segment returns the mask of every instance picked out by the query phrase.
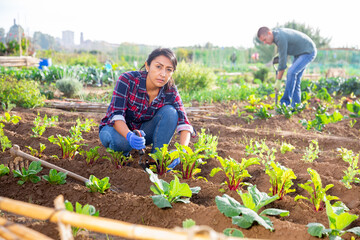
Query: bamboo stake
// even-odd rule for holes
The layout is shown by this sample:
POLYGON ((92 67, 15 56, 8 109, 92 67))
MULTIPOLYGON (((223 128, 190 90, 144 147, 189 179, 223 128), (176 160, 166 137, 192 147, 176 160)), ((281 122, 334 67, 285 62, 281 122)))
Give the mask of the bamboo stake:
MULTIPOLYGON (((69 224, 65 224, 60 221, 58 221, 58 225, 60 234, 61 240, 73 240, 72 232, 71 227, 69 224)), ((55 209, 58 210, 65 210, 64 198, 63 195, 59 195, 59 196, 55 198, 54 203, 55 209)))
POLYGON ((35 157, 25 153, 21 151, 19 146, 18 145, 14 145, 10 150, 11 155, 15 156, 19 156, 27 159, 33 161, 40 161, 42 166, 44 166, 48 168, 55 169, 58 171, 68 174, 66 175, 68 176, 85 183, 89 180, 79 175, 67 170, 50 163, 35 157))
POLYGON ((3 218, 0 218, 0 236, 4 237, 6 239, 13 239, 32 240, 36 240, 40 239, 47 240, 52 240, 52 238, 47 237, 47 236, 40 233, 24 226, 20 224, 13 223, 3 218), (5 236, 4 234, 3 236, 2 232, 6 232, 5 236), (6 231, 1 231, 5 229, 6 231))
POLYGON ((20 238, 19 238, 13 233, 6 228, 2 226, 0 226, 0 237, 3 237, 1 238, 0 239, 2 239, 3 238, 7 240, 20 240, 20 238))
MULTIPOLYGON (((87 229, 93 231, 123 237, 130 239, 159 240, 166 240, 170 239, 175 240, 187 240, 189 235, 185 232, 177 232, 172 230, 159 228, 157 227, 144 226, 128 223, 121 221, 100 217, 96 217, 73 213, 65 210, 59 211, 49 208, 15 200, 3 197, 0 197, 0 209, 17 214, 41 220, 48 220, 56 223, 60 221, 66 224, 87 229)), ((209 236, 198 233, 191 239, 195 240, 209 240, 209 236)), ((217 239, 236 240, 239 238, 224 237, 221 233, 217 239)))

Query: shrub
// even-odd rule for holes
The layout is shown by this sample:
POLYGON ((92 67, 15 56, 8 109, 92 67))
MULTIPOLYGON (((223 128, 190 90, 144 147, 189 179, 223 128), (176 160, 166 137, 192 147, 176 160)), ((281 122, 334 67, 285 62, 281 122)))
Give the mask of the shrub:
POLYGON ((78 94, 83 87, 81 82, 78 80, 74 78, 70 77, 65 77, 61 79, 56 81, 56 85, 57 89, 61 91, 64 95, 66 97, 72 97, 78 94))
POLYGON ((263 82, 268 78, 269 70, 268 68, 260 68, 260 69, 254 72, 253 73, 254 79, 258 79, 262 81, 260 82, 263 82))
POLYGON ((188 64, 184 62, 178 63, 178 65, 174 75, 175 82, 179 89, 188 92, 199 90, 208 89, 215 83, 216 77, 213 71, 209 68, 204 67, 198 64, 188 64))
POLYGON ((39 106, 43 106, 44 104, 45 97, 41 95, 38 85, 38 83, 32 80, 27 80, 23 79, 21 80, 17 80, 13 77, 7 76, 0 76, 0 102, 10 104, 8 103, 12 103, 25 108, 31 108, 39 106))

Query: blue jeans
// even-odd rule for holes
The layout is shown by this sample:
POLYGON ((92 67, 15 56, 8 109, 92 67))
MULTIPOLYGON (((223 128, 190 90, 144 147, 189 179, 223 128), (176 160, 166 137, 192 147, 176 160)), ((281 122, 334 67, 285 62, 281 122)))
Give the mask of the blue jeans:
MULTIPOLYGON (((165 105, 157 111, 157 112, 151 120, 142 123, 140 130, 144 130, 145 134, 146 145, 153 144, 151 152, 155 152, 155 149, 163 147, 164 144, 169 144, 174 133, 177 125, 178 119, 178 114, 175 108, 171 105, 165 105)), ((123 152, 124 155, 128 155, 128 154, 132 149, 126 138, 119 134, 112 126, 106 125, 100 131, 99 136, 100 140, 104 147, 113 149, 115 151, 123 152)))
POLYGON ((287 72, 287 77, 285 89, 284 94, 281 99, 280 102, 281 105, 285 103, 287 107, 291 103, 291 107, 295 107, 295 104, 301 103, 301 78, 306 67, 311 61, 313 61, 316 56, 317 52, 315 50, 313 53, 309 54, 303 54, 296 57, 294 59, 293 63, 287 72))

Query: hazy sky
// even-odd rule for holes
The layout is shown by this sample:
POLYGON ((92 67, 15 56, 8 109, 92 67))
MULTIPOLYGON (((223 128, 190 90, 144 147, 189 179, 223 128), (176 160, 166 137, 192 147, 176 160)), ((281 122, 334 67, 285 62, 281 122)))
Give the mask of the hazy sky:
POLYGON ((104 40, 111 43, 118 43, 127 42, 168 47, 203 45, 208 42, 218 46, 253 47, 253 39, 259 27, 263 26, 274 27, 279 24, 294 20, 299 23, 304 23, 309 26, 320 29, 320 34, 324 37, 332 37, 331 47, 360 47, 360 31, 358 30, 360 1, 356 0, 302 0, 298 1, 284 0, 190 0, 103 0, 99 1, 91 0, 0 0, 0 25, 7 33, 13 24, 14 18, 31 37, 36 30, 61 38, 63 30, 72 30, 75 34, 75 43, 79 43, 80 32, 83 32, 85 40, 104 40))

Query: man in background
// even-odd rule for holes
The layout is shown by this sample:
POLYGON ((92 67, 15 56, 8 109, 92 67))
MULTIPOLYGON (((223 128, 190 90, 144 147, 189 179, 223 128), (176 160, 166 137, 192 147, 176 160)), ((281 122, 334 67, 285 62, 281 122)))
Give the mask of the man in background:
POLYGON ((315 59, 317 52, 316 46, 312 39, 302 32, 287 28, 276 28, 272 30, 267 27, 260 27, 256 36, 265 44, 269 44, 270 45, 274 43, 278 47, 279 60, 278 71, 274 88, 278 90, 280 89, 284 72, 287 67, 287 58, 289 55, 294 57, 293 63, 288 70, 286 84, 284 93, 280 101, 280 104, 286 104, 287 107, 290 103, 293 108, 297 104, 301 103, 301 78, 306 67, 309 63, 315 59))

